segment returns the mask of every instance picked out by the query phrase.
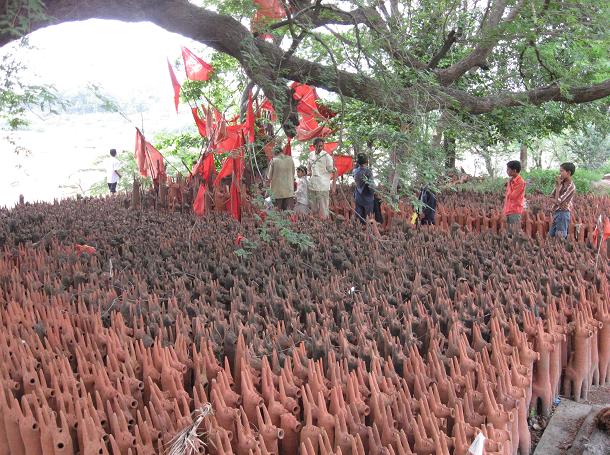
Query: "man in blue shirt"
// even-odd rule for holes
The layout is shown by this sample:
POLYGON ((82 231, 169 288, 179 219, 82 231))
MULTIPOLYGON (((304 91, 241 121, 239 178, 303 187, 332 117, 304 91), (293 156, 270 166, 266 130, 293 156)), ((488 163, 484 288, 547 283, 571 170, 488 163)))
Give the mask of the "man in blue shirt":
POLYGON ((355 210, 359 220, 364 223, 369 215, 373 213, 374 207, 374 183, 372 171, 368 166, 368 157, 362 153, 357 156, 357 164, 353 171, 353 175, 356 186, 354 193, 355 203, 355 210))

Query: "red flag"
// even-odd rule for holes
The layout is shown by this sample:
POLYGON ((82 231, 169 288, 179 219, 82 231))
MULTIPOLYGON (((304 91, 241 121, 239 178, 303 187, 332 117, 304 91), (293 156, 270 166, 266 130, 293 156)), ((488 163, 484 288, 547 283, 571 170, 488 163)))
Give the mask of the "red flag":
POLYGON ((298 101, 297 108, 298 112, 302 114, 309 115, 317 114, 319 115, 316 102, 317 96, 315 89, 309 85, 303 84, 296 82, 291 83, 291 87, 294 91, 294 99, 298 101))
POLYGON ((248 137, 248 143, 254 143, 255 139, 255 121, 252 103, 252 97, 251 92, 248 96, 248 101, 246 115, 246 119, 245 123, 246 133, 248 137))
POLYGON ((180 95, 180 91, 181 87, 177 79, 172 66, 169 61, 168 59, 167 61, 168 67, 172 84, 174 91, 174 100, 176 111, 177 112, 178 112, 178 108, 180 95))
POLYGON ((96 249, 93 247, 85 244, 81 245, 79 244, 75 244, 74 246, 75 250, 78 255, 85 253, 92 255, 96 253, 96 249))
POLYGON ((290 156, 291 156, 291 142, 292 138, 290 137, 287 138, 287 143, 284 148, 283 151, 284 154, 290 156))
POLYGON ((318 126, 314 129, 310 130, 300 124, 296 128, 297 132, 296 139, 300 141, 308 141, 318 137, 323 138, 331 135, 333 131, 327 127, 323 125, 318 126))
POLYGON ((337 171, 336 178, 352 170, 353 168, 353 157, 346 155, 335 155, 333 157, 334 165, 337 171))
MULTIPOLYGON (((610 219, 606 218, 604 222, 604 230, 602 238, 602 242, 606 241, 606 239, 610 238, 610 219)), ((599 231, 598 226, 596 226, 596 227, 593 234, 593 241, 594 245, 598 245, 598 241, 599 231)))
POLYGON ((194 166, 191 172, 194 175, 200 174, 206 182, 210 178, 213 171, 215 171, 213 153, 205 153, 194 166))
POLYGON ((225 139, 218 143, 215 148, 215 153, 223 153, 230 152, 239 148, 244 145, 243 135, 242 131, 244 126, 240 124, 238 125, 231 125, 226 127, 226 135, 225 139))
POLYGON ((251 21, 251 29, 254 31, 258 31, 274 20, 280 19, 286 16, 286 12, 280 0, 254 0, 257 10, 251 21))
POLYGON ((205 202, 206 194, 206 188, 202 183, 199 187, 195 200, 193 204, 193 210, 195 214, 199 216, 203 216, 205 212, 205 208, 206 206, 205 202))
POLYGON ((150 177, 157 180, 160 177, 164 178, 166 174, 163 156, 150 143, 146 141, 144 137, 138 128, 136 128, 136 135, 135 158, 140 174, 145 177, 150 177))
POLYGON ((198 81, 207 81, 213 71, 213 67, 200 58, 198 57, 185 47, 182 47, 182 54, 185 66, 185 69, 188 79, 198 81))
POLYGON ((234 166, 234 161, 231 157, 227 157, 224 162, 222 167, 220 171, 216 177, 214 183, 215 186, 219 186, 221 184, 221 180, 226 177, 230 176, 233 172, 234 166))
POLYGON ((200 135, 203 137, 207 137, 206 125, 200 117, 199 112, 197 107, 193 107, 191 110, 197 127, 200 135))
MULTIPOLYGON (((339 144, 339 142, 328 142, 323 145, 323 149, 329 154, 332 155, 334 151, 335 150, 336 150, 339 144)), ((310 151, 314 151, 315 149, 313 145, 310 145, 309 148, 310 151)))

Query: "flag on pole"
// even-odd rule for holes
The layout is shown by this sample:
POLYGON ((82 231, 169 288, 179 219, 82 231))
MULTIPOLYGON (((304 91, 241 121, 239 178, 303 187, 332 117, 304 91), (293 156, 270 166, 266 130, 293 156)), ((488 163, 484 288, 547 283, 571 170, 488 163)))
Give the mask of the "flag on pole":
POLYGON ((181 87, 178 81, 174 72, 173 68, 168 59, 167 62, 171 80, 174 92, 174 100, 176 111, 177 112, 178 112, 178 108, 180 95, 180 91, 181 87))
POLYGON ((185 66, 186 75, 188 79, 196 81, 207 81, 210 77, 214 69, 212 66, 194 54, 186 47, 182 47, 182 54, 185 66))

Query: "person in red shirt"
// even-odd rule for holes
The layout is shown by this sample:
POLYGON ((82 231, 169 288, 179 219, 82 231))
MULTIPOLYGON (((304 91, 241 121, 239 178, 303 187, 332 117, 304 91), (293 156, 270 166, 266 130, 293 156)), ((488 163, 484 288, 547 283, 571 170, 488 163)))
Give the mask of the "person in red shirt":
POLYGON ((521 229, 521 216, 524 210, 525 192, 525 180, 520 176, 521 166, 521 162, 516 160, 507 162, 507 173, 510 179, 507 184, 504 202, 503 214, 507 217, 507 224, 508 230, 513 232, 521 229))

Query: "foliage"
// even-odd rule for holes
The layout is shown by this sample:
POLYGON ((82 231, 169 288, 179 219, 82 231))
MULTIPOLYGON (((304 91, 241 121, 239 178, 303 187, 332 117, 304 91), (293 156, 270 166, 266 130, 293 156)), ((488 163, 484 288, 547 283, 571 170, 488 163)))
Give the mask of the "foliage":
MULTIPOLYGON (((520 173, 527 183, 526 190, 526 194, 545 194, 550 195, 555 187, 557 176, 559 172, 558 169, 537 169, 520 173)), ((583 194, 591 193, 596 191, 592 183, 599 181, 605 174, 610 173, 610 164, 606 164, 596 169, 586 169, 577 167, 576 172, 573 177, 577 192, 583 194)), ((487 177, 467 182, 459 186, 459 190, 473 191, 485 193, 503 193, 506 185, 507 179, 498 177, 492 178, 487 177)))
POLYGON ((152 142, 153 146, 163 155, 166 160, 166 166, 168 174, 177 172, 186 176, 200 157, 204 141, 198 133, 189 131, 180 131, 182 132, 172 133, 163 132, 155 135, 152 142))
MULTIPOLYGON (((11 53, 5 53, 0 64, 0 120, 5 120, 11 130, 27 126, 29 122, 26 117, 29 112, 37 113, 35 111, 57 113, 55 109, 64 106, 52 86, 29 84, 23 81, 23 76, 28 68, 11 53)), ((26 47, 28 43, 23 40, 21 46, 26 47)))
MULTIPOLYGON (((526 179, 528 193, 539 193, 550 194, 553 190, 555 186, 555 180, 559 172, 559 168, 552 170, 535 170, 523 174, 524 179, 526 179)), ((605 173, 610 173, 610 163, 593 170, 577 167, 576 172, 573 177, 574 182, 578 193, 589 193, 593 191, 592 183, 600 180, 605 173)))
POLYGON ((588 126, 580 131, 567 133, 566 144, 570 152, 575 157, 575 162, 581 166, 591 169, 596 169, 604 165, 610 158, 610 135, 607 134, 607 130, 601 131, 592 126, 588 126))

